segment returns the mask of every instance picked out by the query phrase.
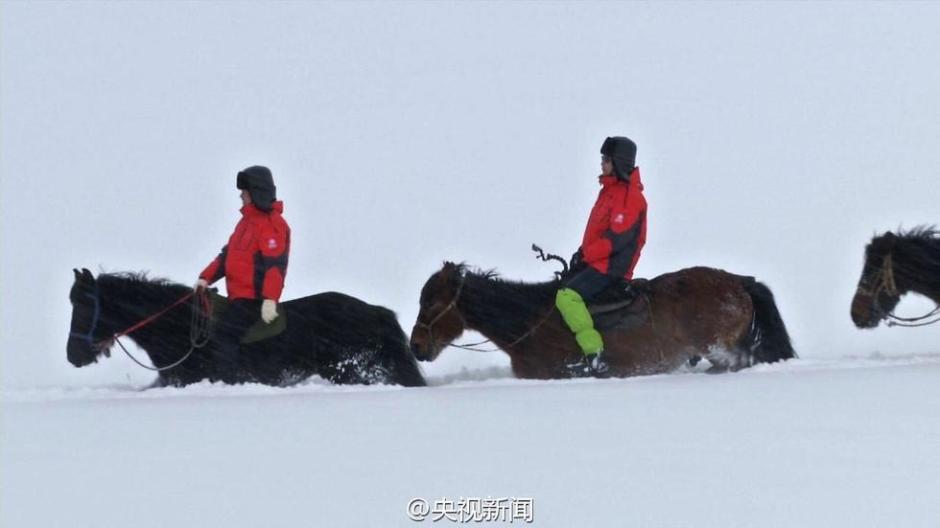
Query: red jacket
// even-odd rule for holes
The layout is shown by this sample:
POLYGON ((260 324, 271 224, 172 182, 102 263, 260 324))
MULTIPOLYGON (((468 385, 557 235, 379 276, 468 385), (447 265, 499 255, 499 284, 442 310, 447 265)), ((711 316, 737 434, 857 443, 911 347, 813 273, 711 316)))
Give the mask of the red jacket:
POLYGON ((201 272, 200 277, 210 284, 225 276, 228 298, 263 299, 279 300, 282 292, 287 268, 290 243, 290 228, 282 216, 283 206, 282 201, 274 201, 271 213, 263 212, 252 204, 241 207, 242 216, 228 242, 222 249, 219 255, 201 272))
POLYGON ((591 212, 582 241, 583 260, 598 271, 610 276, 631 279, 646 238, 646 221, 647 203, 642 193, 643 187, 640 177, 639 168, 635 168, 629 177, 629 183, 618 179, 614 176, 603 176, 599 179, 603 187, 591 212))

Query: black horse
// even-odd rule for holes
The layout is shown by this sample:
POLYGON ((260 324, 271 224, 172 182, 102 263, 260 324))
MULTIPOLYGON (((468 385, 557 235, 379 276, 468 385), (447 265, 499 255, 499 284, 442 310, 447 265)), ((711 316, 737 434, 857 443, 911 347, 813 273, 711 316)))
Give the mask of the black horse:
MULTIPOLYGON (((299 382, 315 374, 335 383, 384 383, 424 387, 425 381, 409 348, 408 341, 393 312, 340 293, 328 292, 283 302, 288 324, 286 329, 278 335, 250 344, 241 345, 234 381, 282 385, 299 382)), ((116 334, 170 307, 164 314, 126 334, 148 353, 151 363, 158 368, 169 366, 183 358, 191 348, 192 309, 190 302, 178 302, 193 291, 189 287, 135 273, 100 274, 96 279, 88 269, 74 270, 75 280, 70 292, 70 300, 73 306, 70 335, 67 345, 67 359, 78 368, 96 361, 102 355, 108 355, 116 334)), ((212 359, 210 340, 206 347, 193 349, 192 354, 177 365, 160 371, 154 386, 181 386, 207 379, 221 379, 212 359)))
POLYGON ((940 313, 940 308, 922 317, 905 319, 894 315, 893 311, 904 294, 915 292, 928 297, 940 306, 940 232, 932 227, 921 226, 906 232, 900 231, 896 234, 889 232, 874 237, 866 248, 864 266, 851 307, 851 318, 858 328, 874 328, 883 320, 888 319, 903 326, 919 326, 940 320, 927 321, 940 313))

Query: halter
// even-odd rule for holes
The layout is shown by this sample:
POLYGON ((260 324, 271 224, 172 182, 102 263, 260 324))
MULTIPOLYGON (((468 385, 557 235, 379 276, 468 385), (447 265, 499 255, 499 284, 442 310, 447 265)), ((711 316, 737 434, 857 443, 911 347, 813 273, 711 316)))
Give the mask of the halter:
POLYGON ((873 307, 884 319, 888 319, 886 325, 891 326, 914 327, 925 326, 940 322, 940 317, 928 321, 924 321, 940 314, 940 305, 928 313, 919 317, 907 318, 898 316, 881 308, 879 301, 879 296, 882 291, 892 297, 900 297, 900 293, 897 287, 894 270, 892 255, 889 251, 884 257, 881 268, 871 290, 859 286, 856 292, 873 299, 873 307))

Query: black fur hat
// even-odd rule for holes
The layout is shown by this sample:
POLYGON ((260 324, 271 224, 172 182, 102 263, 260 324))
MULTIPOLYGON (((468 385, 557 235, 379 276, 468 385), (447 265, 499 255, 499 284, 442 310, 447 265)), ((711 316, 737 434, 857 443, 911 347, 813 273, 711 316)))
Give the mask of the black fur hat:
POLYGON ((272 173, 267 167, 261 166, 252 166, 240 171, 237 175, 236 187, 241 190, 248 190, 252 201, 255 206, 263 211, 268 212, 271 210, 273 203, 276 199, 276 186, 274 185, 272 173))
POLYGON ((614 167, 615 173, 618 178, 626 181, 634 169, 637 150, 636 144, 627 137, 618 136, 616 137, 607 137, 600 150, 602 155, 611 157, 614 167))

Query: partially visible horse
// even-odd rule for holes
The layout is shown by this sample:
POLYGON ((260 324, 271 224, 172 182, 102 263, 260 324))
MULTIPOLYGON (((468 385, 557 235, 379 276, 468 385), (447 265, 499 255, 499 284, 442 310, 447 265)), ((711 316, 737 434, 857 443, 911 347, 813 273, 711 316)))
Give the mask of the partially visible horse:
POLYGON ((898 324, 902 326, 920 326, 940 321, 940 308, 922 317, 906 318, 895 316, 893 312, 903 295, 913 292, 926 296, 940 307, 940 231, 932 227, 921 226, 906 232, 900 231, 896 234, 890 231, 874 237, 865 249, 865 260, 861 276, 851 306, 851 318, 858 328, 874 328, 883 320, 890 320, 888 324, 898 324))
MULTIPOLYGON (((407 339, 393 312, 383 307, 371 305, 342 293, 328 292, 283 302, 281 306, 286 314, 288 326, 281 334, 253 343, 241 345, 234 381, 282 385, 294 383, 316 374, 335 383, 384 383, 423 387, 425 381, 408 346, 407 339)), ((116 334, 170 307, 151 322, 130 332, 128 336, 146 352, 155 368, 170 367, 160 371, 155 386, 181 386, 207 379, 222 379, 210 354, 211 340, 206 347, 194 349, 190 357, 173 367, 190 349, 191 306, 179 301, 192 291, 189 287, 132 273, 102 274, 95 278, 89 270, 74 270, 75 279, 69 295, 72 306, 71 330, 67 345, 68 360, 76 367, 86 366, 109 352, 116 334)))
MULTIPOLYGON (((796 357, 770 289, 752 278, 703 267, 696 267, 662 275, 649 281, 630 305, 604 315, 595 315, 595 320, 604 337, 611 376, 626 376, 667 372, 702 357, 709 359, 712 372, 740 369, 758 363, 769 363, 796 357)), ((419 313, 411 335, 412 350, 419 360, 432 361, 466 329, 477 330, 510 356, 513 372, 519 378, 564 378, 572 375, 564 365, 581 353, 573 335, 555 308, 555 295, 561 284, 558 280, 532 284, 502 280, 492 272, 473 272, 465 266, 448 262, 428 279, 421 292, 419 313)))

